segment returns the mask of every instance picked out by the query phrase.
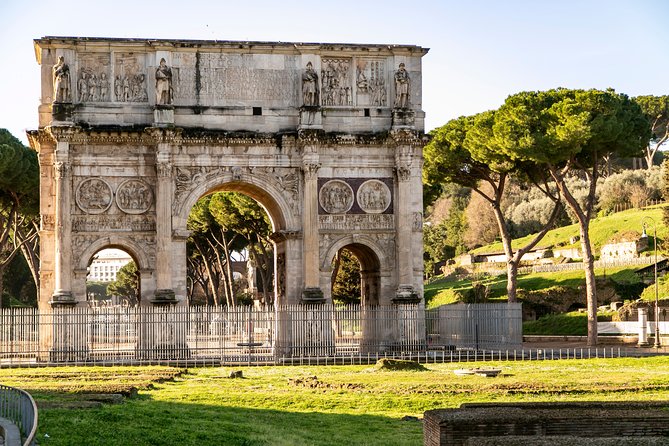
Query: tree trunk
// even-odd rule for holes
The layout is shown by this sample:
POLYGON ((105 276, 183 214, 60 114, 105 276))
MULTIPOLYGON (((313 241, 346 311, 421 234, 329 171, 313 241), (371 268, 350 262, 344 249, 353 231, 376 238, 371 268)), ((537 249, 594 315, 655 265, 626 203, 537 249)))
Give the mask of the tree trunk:
POLYGON ((341 263, 341 250, 335 254, 334 261, 334 265, 332 270, 331 279, 331 296, 332 296, 334 289, 334 287, 341 263))
POLYGON ((585 222, 580 228, 581 245, 583 252, 583 260, 585 275, 587 303, 588 333, 587 346, 593 346, 597 345, 598 336, 597 319, 597 312, 598 306, 596 290, 596 278, 594 268, 594 260, 588 232, 589 226, 589 222, 585 222))
POLYGON ((233 284, 234 277, 232 272, 231 265, 231 258, 227 239, 226 238, 225 233, 222 229, 222 243, 224 251, 224 255, 226 263, 226 267, 225 274, 227 277, 227 283, 226 294, 229 293, 232 304, 234 307, 236 304, 236 299, 234 295, 233 284))
POLYGON ((200 252, 202 256, 205 269, 207 275, 209 280, 208 280, 210 287, 211 293, 214 300, 214 305, 217 306, 219 305, 219 297, 216 280, 215 280, 211 266, 206 254, 201 248, 197 242, 194 242, 196 247, 200 252))
POLYGON ((587 346, 596 346, 598 337, 597 326, 597 299, 594 266, 594 259, 589 237, 589 225, 594 204, 596 181, 596 166, 592 173, 585 171, 590 183, 586 209, 582 209, 578 202, 567 188, 565 183, 563 174, 552 167, 549 167, 550 172, 556 182, 560 191, 570 207, 574 212, 578 220, 581 240, 581 245, 583 252, 583 265, 585 274, 588 323, 588 333, 587 346))

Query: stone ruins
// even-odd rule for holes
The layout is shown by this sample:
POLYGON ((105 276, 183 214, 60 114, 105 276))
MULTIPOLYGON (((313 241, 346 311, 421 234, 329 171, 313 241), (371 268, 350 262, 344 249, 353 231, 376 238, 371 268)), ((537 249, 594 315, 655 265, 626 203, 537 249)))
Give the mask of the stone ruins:
POLYGON ((216 191, 239 191, 255 199, 266 209, 273 225, 275 249, 275 303, 329 302, 333 256, 345 246, 361 261, 363 304, 416 303, 422 298, 422 148, 425 143, 421 82, 421 59, 429 50, 411 45, 380 45, 46 37, 33 41, 41 73, 41 99, 38 130, 28 132, 31 145, 39 154, 41 182, 41 265, 40 308, 86 305, 86 275, 94 255, 103 248, 120 248, 133 256, 140 273, 142 305, 186 304, 186 223, 191 208, 201 197, 216 191))

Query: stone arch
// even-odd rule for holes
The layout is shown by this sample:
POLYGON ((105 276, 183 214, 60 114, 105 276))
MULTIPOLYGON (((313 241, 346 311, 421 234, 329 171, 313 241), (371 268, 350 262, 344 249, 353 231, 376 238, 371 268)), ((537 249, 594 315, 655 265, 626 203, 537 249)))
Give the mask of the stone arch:
POLYGON ((101 250, 109 248, 114 248, 122 250, 129 254, 135 262, 140 275, 140 301, 144 305, 152 298, 155 292, 155 278, 153 272, 155 266, 149 257, 145 248, 130 238, 118 235, 109 235, 98 239, 89 245, 81 254, 75 269, 74 274, 75 283, 73 285, 73 291, 75 295, 86 296, 86 285, 87 269, 94 255, 101 250))
POLYGON ((148 269, 150 266, 148 257, 145 248, 141 247, 138 243, 126 237, 113 235, 102 237, 94 242, 85 249, 80 256, 78 267, 80 269, 86 269, 95 254, 103 249, 110 248, 115 248, 120 249, 128 253, 136 263, 139 270, 148 269))
POLYGON ((347 235, 334 242, 327 251, 320 269, 327 275, 328 286, 322 287, 330 294, 331 284, 332 262, 336 254, 340 249, 345 248, 351 252, 358 260, 360 264, 361 286, 361 304, 367 306, 380 304, 382 300, 382 293, 388 274, 385 274, 389 268, 387 260, 383 250, 374 240, 369 237, 362 235, 347 235))
POLYGON ((187 195, 181 204, 173 213, 173 225, 175 229, 185 229, 187 220, 191 209, 200 198, 208 194, 220 191, 240 192, 247 195, 257 201, 267 212, 275 232, 286 230, 293 230, 300 226, 299 221, 280 189, 262 177, 254 175, 245 175, 243 179, 234 179, 232 174, 227 173, 208 179, 196 185, 187 195))
MULTIPOLYGON (((297 287, 301 282, 301 240, 295 236, 301 226, 299 216, 292 210, 291 206, 280 189, 266 178, 258 175, 243 175, 242 179, 234 178, 232 173, 225 173, 208 179, 199 183, 188 192, 178 208, 173 211, 172 219, 174 233, 181 234, 188 234, 186 226, 189 213, 198 200, 205 195, 219 191, 236 192, 242 193, 254 199, 268 214, 274 233, 271 238, 274 246, 274 303, 285 303, 286 296, 295 296, 298 292, 297 287)), ((185 262, 178 271, 174 271, 174 275, 178 277, 186 277, 186 267, 185 262)), ((186 255, 186 246, 184 241, 179 249, 186 255)))
POLYGON ((376 256, 376 260, 379 264, 377 268, 386 270, 391 267, 384 261, 386 258, 383 248, 372 238, 364 235, 351 234, 341 237, 331 244, 322 260, 321 267, 323 270, 331 268, 331 264, 336 254, 340 249, 349 245, 359 245, 368 249, 366 255, 373 254, 376 256))

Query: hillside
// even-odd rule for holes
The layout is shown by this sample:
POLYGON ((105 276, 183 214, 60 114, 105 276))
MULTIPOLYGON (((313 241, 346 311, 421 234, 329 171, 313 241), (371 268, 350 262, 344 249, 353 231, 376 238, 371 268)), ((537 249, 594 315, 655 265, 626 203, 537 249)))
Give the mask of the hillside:
MULTIPOLYGON (((669 230, 662 221, 662 208, 668 205, 659 205, 641 209, 633 209, 593 219, 590 225, 590 236, 594 252, 597 257, 602 246, 618 232, 625 230, 631 230, 642 231, 642 219, 647 216, 655 220, 657 224, 657 232, 661 247, 662 241, 667 239, 669 230)), ((549 231, 539 244, 537 248, 574 247, 580 247, 580 242, 570 243, 570 239, 579 235, 579 229, 577 223, 549 231)), ((503 251, 502 242, 497 242, 476 249, 470 252, 475 254, 499 252, 503 251)), ((523 246, 529 242, 534 235, 528 236, 514 240, 513 247, 523 246)), ((652 223, 648 230, 649 236, 653 236, 652 223)))
MULTIPOLYGON (((662 243, 669 235, 669 230, 662 221, 662 205, 643 209, 634 209, 593 219, 590 226, 590 235, 595 254, 599 256, 600 248, 618 232, 631 230, 642 231, 642 219, 650 216, 657 224, 657 230, 660 252, 664 251, 662 243)), ((493 277, 487 276, 475 278, 455 275, 446 277, 437 277, 425 286, 425 300, 428 307, 432 308, 458 301, 476 285, 487 287, 487 299, 504 300, 506 296, 506 276, 493 277)), ((518 290, 535 291, 555 287, 563 287, 577 289, 584 284, 584 274, 582 270, 547 273, 539 273, 520 275, 518 279, 518 290)), ((568 247, 580 247, 580 242, 570 244, 570 239, 579 233, 577 224, 550 230, 539 246, 543 248, 568 247)), ((599 280, 606 280, 620 284, 637 284, 640 280, 634 273, 638 266, 603 269, 595 269, 599 280)), ((501 242, 477 248, 471 253, 489 253, 502 251, 501 242)), ((514 241, 514 247, 521 246, 528 242, 532 236, 528 236, 514 241)), ((653 237, 652 221, 646 220, 650 225, 647 229, 649 236, 653 237)), ((644 255, 651 255, 653 244, 650 249, 644 255)), ((628 297, 623 295, 623 300, 628 297)))

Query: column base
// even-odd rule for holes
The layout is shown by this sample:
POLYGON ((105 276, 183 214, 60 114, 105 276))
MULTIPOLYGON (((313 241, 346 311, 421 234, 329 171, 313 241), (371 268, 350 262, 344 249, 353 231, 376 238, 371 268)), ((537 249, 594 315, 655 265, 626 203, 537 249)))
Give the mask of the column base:
POLYGON ((155 305, 167 305, 176 304, 177 301, 174 290, 170 289, 159 289, 155 291, 154 298, 149 301, 155 305))
POLYGON ((421 296, 419 296, 411 285, 400 285, 396 291, 396 295, 391 299, 394 304, 418 304, 421 300, 421 296))
POLYGON ((317 287, 308 287, 303 290, 301 300, 302 298, 302 303, 309 304, 318 304, 325 303, 325 299, 323 293, 321 289, 317 287))
POLYGON ((54 307, 71 307, 76 305, 77 303, 71 291, 61 290, 56 290, 52 296, 52 300, 48 302, 54 307))

